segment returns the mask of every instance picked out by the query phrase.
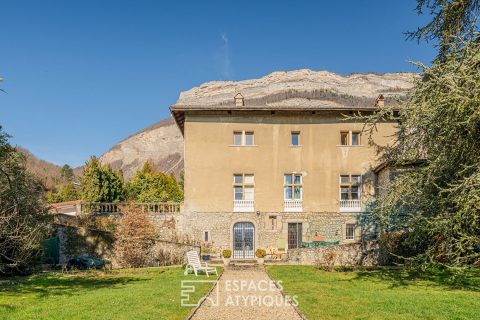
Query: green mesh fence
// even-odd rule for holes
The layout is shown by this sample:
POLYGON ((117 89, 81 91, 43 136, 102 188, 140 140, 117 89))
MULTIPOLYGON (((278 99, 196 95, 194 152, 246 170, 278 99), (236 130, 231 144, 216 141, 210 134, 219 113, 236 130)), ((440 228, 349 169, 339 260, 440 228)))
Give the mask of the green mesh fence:
POLYGON ((338 245, 339 243, 339 241, 330 242, 322 241, 316 241, 312 242, 302 242, 301 247, 302 248, 308 248, 323 247, 327 246, 338 245))

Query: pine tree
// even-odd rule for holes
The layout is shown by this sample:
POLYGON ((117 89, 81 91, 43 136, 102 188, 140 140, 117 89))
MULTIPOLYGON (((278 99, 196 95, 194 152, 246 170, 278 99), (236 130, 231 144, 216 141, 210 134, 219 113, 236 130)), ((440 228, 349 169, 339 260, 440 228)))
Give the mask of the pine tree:
POLYGON ((174 176, 170 176, 156 170, 147 162, 142 168, 137 171, 127 185, 129 199, 140 202, 152 202, 173 201, 178 202, 183 200, 183 193, 174 176))
POLYGON ((125 196, 123 177, 122 173, 111 168, 111 165, 101 165, 97 158, 93 156, 85 165, 83 175, 81 179, 81 197, 83 201, 90 202, 118 202, 124 200, 125 196))

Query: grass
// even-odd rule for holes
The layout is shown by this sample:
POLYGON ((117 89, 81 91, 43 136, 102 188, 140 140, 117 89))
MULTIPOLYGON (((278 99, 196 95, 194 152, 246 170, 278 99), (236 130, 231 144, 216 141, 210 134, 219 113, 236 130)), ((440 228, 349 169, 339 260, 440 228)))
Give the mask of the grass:
POLYGON ((369 271, 341 272, 329 272, 321 271, 312 266, 269 266, 265 269, 275 280, 281 280, 286 294, 297 297, 299 303, 298 307, 308 319, 408 319, 473 319, 478 318, 480 311, 480 272, 472 273, 463 276, 454 276, 448 273, 414 273, 392 268, 369 271))
MULTIPOLYGON (((139 319, 184 319, 190 311, 190 307, 181 307, 180 300, 180 294, 181 280, 190 279, 208 279, 204 276, 196 277, 192 275, 184 276, 181 267, 164 267, 157 268, 114 270, 107 273, 96 271, 63 274, 51 272, 38 274, 28 277, 19 277, 7 280, 1 278, 0 291, 0 319, 139 319)), ((191 300, 198 299, 207 293, 213 284, 206 283, 196 286, 196 291, 191 300)), ((211 276, 209 280, 216 279, 211 276)))

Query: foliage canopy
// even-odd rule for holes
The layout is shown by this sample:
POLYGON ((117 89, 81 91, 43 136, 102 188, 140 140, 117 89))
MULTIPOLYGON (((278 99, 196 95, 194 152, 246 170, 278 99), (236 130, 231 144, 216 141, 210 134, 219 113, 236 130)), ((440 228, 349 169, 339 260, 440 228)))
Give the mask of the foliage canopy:
POLYGON ((42 200, 44 196, 44 187, 38 179, 26 171, 24 156, 8 143, 9 136, 3 132, 0 126, 0 274, 15 274, 28 272, 41 253, 41 241, 46 238, 51 217, 48 213, 45 205, 42 200))
POLYGON ((438 41, 438 58, 443 59, 449 51, 459 43, 471 40, 475 38, 475 33, 479 31, 478 18, 480 11, 480 0, 417 0, 417 5, 416 10, 418 14, 427 13, 433 17, 427 24, 419 28, 415 31, 407 33, 408 38, 420 40, 434 40, 438 41))
POLYGON ((437 263, 455 266, 470 264, 480 259, 480 49, 478 41, 468 41, 462 45, 452 48, 443 60, 437 59, 431 67, 419 65, 423 71, 421 79, 417 81, 408 101, 398 111, 393 107, 386 106, 375 114, 366 117, 367 123, 366 128, 370 133, 375 130, 375 124, 386 119, 398 121, 398 132, 395 145, 381 149, 384 161, 394 168, 407 164, 425 162, 397 176, 383 196, 378 198, 372 209, 373 215, 386 232, 398 231, 405 232, 404 242, 411 252, 409 260, 426 264, 437 263))
POLYGON ((129 199, 140 202, 154 202, 173 201, 178 202, 183 200, 183 193, 175 178, 175 177, 167 175, 154 169, 149 163, 145 163, 143 167, 136 172, 132 178, 127 184, 127 190, 129 199))
POLYGON ((93 156, 85 165, 83 175, 81 179, 81 196, 82 200, 90 202, 118 202, 125 199, 124 182, 122 173, 113 169, 110 165, 102 165, 97 158, 93 156))

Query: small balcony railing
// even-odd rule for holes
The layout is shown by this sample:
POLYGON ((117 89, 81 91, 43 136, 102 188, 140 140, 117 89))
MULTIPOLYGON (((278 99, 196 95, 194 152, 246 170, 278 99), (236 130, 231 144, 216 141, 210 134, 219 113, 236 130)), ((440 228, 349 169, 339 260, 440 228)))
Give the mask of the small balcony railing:
MULTIPOLYGON (((80 208, 79 213, 88 214, 116 214, 121 213, 122 206, 128 206, 128 203, 110 203, 88 202, 80 202, 79 204, 80 208)), ((150 203, 132 203, 146 213, 180 213, 180 203, 166 202, 154 202, 150 203)))
POLYGON ((302 212, 303 210, 303 201, 301 200, 292 200, 288 199, 290 200, 284 200, 284 211, 287 212, 302 212))
POLYGON ((340 200, 340 212, 357 212, 361 210, 361 200, 357 200, 359 199, 355 200, 340 200))
POLYGON ((234 200, 234 204, 233 209, 234 212, 254 212, 254 200, 234 200))

